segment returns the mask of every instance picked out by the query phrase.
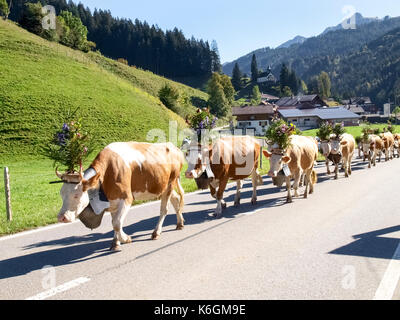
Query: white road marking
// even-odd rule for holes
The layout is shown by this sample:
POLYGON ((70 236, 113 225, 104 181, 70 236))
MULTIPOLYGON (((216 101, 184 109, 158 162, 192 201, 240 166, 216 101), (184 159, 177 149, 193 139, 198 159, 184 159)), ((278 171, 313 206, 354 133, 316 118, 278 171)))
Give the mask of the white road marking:
POLYGON ((90 279, 86 277, 81 277, 51 289, 43 292, 31 297, 26 299, 27 300, 43 300, 65 291, 66 291, 90 281, 90 279))
POLYGON ((396 288, 400 278, 400 242, 392 258, 381 282, 374 296, 374 300, 392 300, 396 288))

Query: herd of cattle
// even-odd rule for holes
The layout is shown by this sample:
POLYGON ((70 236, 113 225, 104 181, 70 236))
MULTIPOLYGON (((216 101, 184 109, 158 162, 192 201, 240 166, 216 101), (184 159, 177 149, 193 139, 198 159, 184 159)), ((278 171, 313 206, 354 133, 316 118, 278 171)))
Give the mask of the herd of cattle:
MULTIPOLYGON (((223 195, 229 181, 237 181, 237 188, 234 205, 239 206, 242 180, 251 177, 253 189, 251 202, 254 206, 257 201, 257 187, 264 182, 258 171, 261 153, 270 160, 270 168, 268 174, 276 185, 281 187, 285 181, 287 189, 287 201, 292 202, 291 180, 293 179, 294 197, 299 197, 298 190, 301 185, 305 186, 304 198, 314 192, 314 186, 318 180, 314 167, 320 150, 326 159, 327 173, 330 174, 330 161, 335 165, 335 178, 338 179, 339 165, 343 166, 345 176, 349 177, 352 173, 351 166, 356 147, 355 139, 349 134, 344 134, 338 139, 332 136, 329 141, 320 141, 315 138, 294 135, 290 137, 290 146, 285 150, 281 150, 275 145, 270 145, 267 150, 262 150, 259 141, 249 136, 232 136, 220 138, 209 146, 193 143, 186 140, 180 149, 171 143, 155 144, 132 142, 110 144, 99 153, 87 171, 78 174, 56 173, 63 183, 60 194, 64 203, 58 215, 58 221, 67 223, 76 220, 84 212, 95 217, 99 214, 92 209, 96 197, 89 197, 90 192, 96 191, 106 197, 107 205, 106 211, 111 213, 114 236, 110 250, 121 251, 121 244, 132 242, 130 236, 124 233, 122 227, 126 216, 134 200, 146 200, 161 199, 160 217, 151 239, 156 239, 161 235, 163 222, 167 214, 169 202, 174 207, 177 217, 177 230, 183 229, 184 225, 183 211, 184 201, 184 192, 180 182, 182 169, 186 158, 188 168, 185 174, 186 178, 195 180, 201 189, 209 189, 213 198, 218 202, 214 216, 221 217, 223 210, 226 206, 223 195)), ((369 167, 376 164, 376 158, 384 153, 386 161, 400 154, 400 135, 387 132, 381 135, 370 135, 367 140, 359 144, 359 157, 363 153, 364 161, 368 159, 369 167)))

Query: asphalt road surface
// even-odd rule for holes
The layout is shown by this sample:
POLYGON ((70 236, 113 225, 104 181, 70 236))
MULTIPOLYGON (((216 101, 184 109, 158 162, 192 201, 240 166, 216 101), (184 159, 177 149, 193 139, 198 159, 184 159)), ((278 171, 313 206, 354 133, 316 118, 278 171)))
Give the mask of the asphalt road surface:
POLYGON ((242 196, 241 208, 233 208, 235 185, 230 185, 225 195, 228 206, 220 220, 211 217, 216 204, 208 192, 199 192, 185 196, 185 230, 175 231, 176 217, 171 207, 160 239, 156 241, 149 240, 158 219, 159 201, 133 208, 127 218, 124 230, 133 238, 133 243, 122 246, 122 252, 110 253, 109 249, 113 235, 109 214, 105 216, 101 227, 93 231, 88 230, 79 222, 67 225, 60 224, 0 239, 0 299, 223 299, 400 299, 400 253, 400 160, 378 163, 376 168, 370 169, 358 160, 354 160, 352 177, 347 180, 341 172, 338 180, 328 177, 324 165, 317 165, 319 180, 314 193, 308 199, 298 198, 291 204, 286 204, 286 191, 273 186, 270 178, 264 176, 264 185, 258 188, 258 205, 251 206, 251 183, 247 181, 242 196))

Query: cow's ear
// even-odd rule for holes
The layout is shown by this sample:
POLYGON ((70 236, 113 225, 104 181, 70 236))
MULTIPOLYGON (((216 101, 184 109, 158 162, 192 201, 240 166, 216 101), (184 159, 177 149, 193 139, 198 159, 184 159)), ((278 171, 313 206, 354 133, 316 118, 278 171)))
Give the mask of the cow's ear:
POLYGON ((95 176, 88 180, 84 180, 82 181, 83 187, 83 192, 87 192, 85 191, 92 189, 97 188, 99 183, 100 175, 98 172, 95 176))
POLYGON ((266 158, 269 158, 273 155, 266 150, 263 150, 263 153, 266 158))
POLYGON ((346 141, 342 141, 339 143, 343 146, 346 146, 348 142, 346 141))
POLYGON ((289 156, 283 156, 282 158, 283 162, 287 164, 288 163, 292 160, 291 159, 289 156))

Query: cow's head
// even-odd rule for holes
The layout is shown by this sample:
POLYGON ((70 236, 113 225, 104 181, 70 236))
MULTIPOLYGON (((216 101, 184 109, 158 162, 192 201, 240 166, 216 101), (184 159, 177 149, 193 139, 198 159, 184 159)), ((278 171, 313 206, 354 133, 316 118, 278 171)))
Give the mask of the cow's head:
POLYGON ((262 150, 265 157, 269 159, 270 165, 270 169, 268 173, 268 175, 272 177, 272 178, 276 178, 278 174, 283 168, 284 165, 289 163, 292 159, 287 155, 286 155, 282 152, 272 152, 272 153, 266 150, 262 150))
POLYGON ((209 153, 209 147, 203 147, 199 144, 193 145, 192 143, 188 149, 185 154, 186 159, 188 163, 188 167, 185 174, 186 178, 191 179, 198 179, 206 170, 206 165, 210 162, 208 157, 209 153))
POLYGON ((346 145, 348 143, 345 141, 340 141, 342 140, 335 138, 337 139, 331 139, 330 142, 331 151, 330 153, 334 155, 341 154, 342 147, 346 145))
POLYGON ((330 141, 328 140, 322 140, 320 144, 322 153, 325 157, 328 157, 331 152, 332 148, 331 147, 330 141))
POLYGON ((70 174, 69 173, 61 174, 56 168, 56 175, 60 178, 63 183, 60 193, 63 203, 62 207, 58 214, 58 221, 66 223, 74 222, 77 218, 89 204, 89 196, 87 191, 91 188, 96 187, 99 181, 99 176, 93 169, 89 169, 84 177, 83 172, 70 174))

